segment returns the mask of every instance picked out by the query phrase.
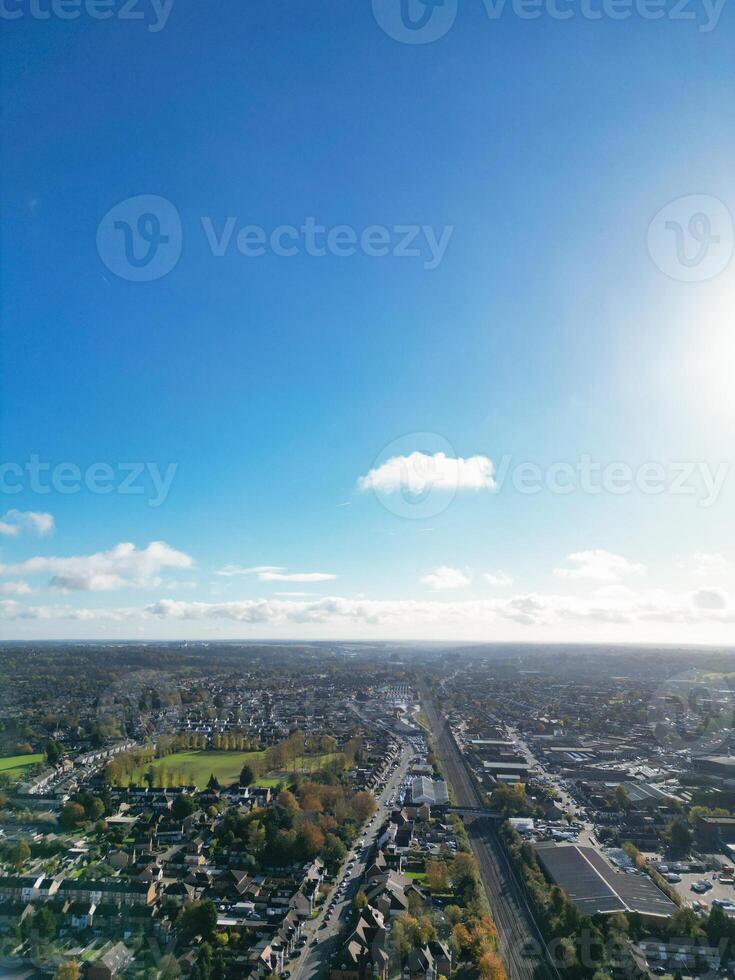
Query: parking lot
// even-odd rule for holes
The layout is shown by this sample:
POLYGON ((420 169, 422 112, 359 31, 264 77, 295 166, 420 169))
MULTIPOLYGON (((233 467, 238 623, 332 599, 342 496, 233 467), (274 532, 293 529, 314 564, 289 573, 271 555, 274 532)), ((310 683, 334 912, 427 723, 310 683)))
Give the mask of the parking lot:
POLYGON ((735 905, 735 886, 719 881, 716 873, 712 871, 701 873, 680 873, 681 882, 670 882, 670 887, 674 888, 690 906, 697 901, 702 902, 709 908, 714 900, 728 901, 735 905), (692 890, 691 885, 700 880, 709 882, 713 885, 710 890, 700 894, 692 890))

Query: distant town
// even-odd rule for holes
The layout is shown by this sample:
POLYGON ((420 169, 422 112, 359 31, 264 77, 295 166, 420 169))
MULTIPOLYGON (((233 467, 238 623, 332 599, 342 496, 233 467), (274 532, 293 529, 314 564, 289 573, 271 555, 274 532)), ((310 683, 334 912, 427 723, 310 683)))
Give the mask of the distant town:
POLYGON ((386 644, 5 643, 0 658, 0 976, 24 978, 162 978, 285 980, 470 980, 730 976, 735 966, 735 652, 677 649, 386 644))

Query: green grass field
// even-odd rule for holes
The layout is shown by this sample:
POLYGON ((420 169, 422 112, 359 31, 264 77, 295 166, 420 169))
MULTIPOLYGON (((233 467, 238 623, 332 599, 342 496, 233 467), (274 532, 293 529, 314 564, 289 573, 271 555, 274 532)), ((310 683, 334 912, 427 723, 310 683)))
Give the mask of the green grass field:
POLYGON ((42 753, 37 753, 33 754, 28 754, 4 757, 0 757, 0 772, 18 770, 18 774, 24 769, 32 765, 42 762, 44 757, 42 753))
MULTIPOLYGON (((261 764, 265 752, 209 751, 190 751, 172 754, 152 762, 152 766, 155 771, 164 769, 173 774, 183 772, 186 783, 194 784, 200 789, 204 788, 211 774, 215 775, 221 785, 225 785, 236 781, 243 766, 247 763, 261 764)), ((296 769, 301 772, 302 764, 305 771, 314 771, 335 758, 339 753, 329 753, 316 756, 307 756, 302 760, 297 760, 296 769)), ((256 781, 259 786, 274 786, 281 781, 276 775, 264 775, 256 781)), ((133 781, 142 782, 147 766, 133 773, 133 781)))

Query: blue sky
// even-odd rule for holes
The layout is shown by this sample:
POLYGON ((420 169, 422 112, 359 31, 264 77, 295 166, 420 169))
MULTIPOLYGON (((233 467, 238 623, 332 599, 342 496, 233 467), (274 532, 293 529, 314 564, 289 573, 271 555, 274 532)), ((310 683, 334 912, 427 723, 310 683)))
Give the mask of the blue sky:
POLYGON ((733 281, 733 10, 694 3, 649 21, 633 3, 626 19, 589 19, 581 2, 558 1, 573 16, 559 21, 545 0, 532 21, 507 8, 492 20, 482 0, 460 0, 453 26, 431 43, 403 44, 380 27, 381 16, 396 16, 400 0, 196 4, 175 0, 164 19, 144 0, 128 20, 115 0, 110 20, 96 20, 82 1, 74 19, 36 16, 52 7, 4 0, 2 79, 6 139, 2 149, 2 462, 0 529, 0 612, 6 637, 150 636, 343 637, 728 642, 735 620, 732 459, 733 281), (142 212, 158 219, 174 260, 158 279, 134 281, 115 219, 134 232, 142 212), (356 239, 375 225, 390 254, 311 254, 299 229, 310 219, 356 239), (24 466, 34 456, 51 471, 66 463, 81 474, 78 492, 37 492, 24 466), (609 468, 599 493, 580 486, 579 461, 585 455, 602 467, 621 462, 630 492, 612 492, 609 468), (161 501, 146 470, 122 493, 126 463, 174 474, 161 501), (261 229, 266 255, 241 255, 235 238, 245 225, 261 229), (95 463, 112 468, 109 493, 92 493, 83 479, 95 463), (400 483, 429 472, 431 516, 421 517, 424 498, 400 483), (236 228, 223 255, 214 254, 205 226, 219 238, 229 217, 236 228), (549 490, 558 463, 572 466, 572 492, 549 490), (644 463, 661 467, 658 492, 640 492, 644 463), (538 470, 539 492, 518 490, 522 462, 538 470), (274 255, 271 234, 284 225, 295 255, 274 255), (418 255, 398 255, 409 233, 418 255), (682 230, 684 253, 675 252, 676 225, 682 230), (141 194, 160 199, 139 211, 141 194))

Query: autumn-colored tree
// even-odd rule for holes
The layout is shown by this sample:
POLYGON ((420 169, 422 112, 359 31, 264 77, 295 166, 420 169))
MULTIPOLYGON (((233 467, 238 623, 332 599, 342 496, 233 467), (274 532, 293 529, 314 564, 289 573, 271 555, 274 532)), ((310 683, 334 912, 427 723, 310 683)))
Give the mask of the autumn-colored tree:
POLYGON ((58 967, 54 975, 54 980, 80 980, 81 976, 81 971, 78 962, 73 959, 65 962, 58 967))
POLYGON ((488 951, 482 955, 478 964, 478 970, 481 980, 506 980, 506 974, 501 960, 497 953, 493 951, 488 951))
POLYGON ((497 949, 498 939, 497 930, 493 921, 489 916, 484 916, 472 922, 469 930, 471 941, 471 950, 473 958, 477 964, 479 963, 483 955, 497 949))
POLYGON ((366 791, 362 791, 355 794, 352 800, 351 805, 352 810, 355 817, 359 823, 363 823, 372 816, 376 809, 376 803, 372 794, 366 791))
POLYGON ((323 812, 323 804, 317 795, 310 793, 310 794, 302 797, 301 804, 303 810, 310 813, 319 813, 323 812))
POLYGON ((299 804, 295 796, 288 790, 282 790, 279 794, 276 802, 287 811, 292 818, 296 816, 300 809, 299 804))
POLYGON ((433 892, 445 893, 448 889, 448 876, 446 864, 443 861, 433 860, 428 863, 426 870, 426 877, 427 883, 433 892))
POLYGON ((462 922, 455 924, 452 930, 450 941, 451 946, 456 955, 463 956, 468 955, 472 944, 472 940, 469 931, 462 922))
POLYGON ((324 845, 325 839, 324 835, 318 827, 314 824, 309 822, 304 822, 300 828, 297 841, 297 845, 301 854, 309 860, 317 856, 324 845))
POLYGON ((59 816, 59 824, 65 829, 73 829, 84 823, 86 816, 83 806, 77 803, 69 802, 63 808, 59 816))

